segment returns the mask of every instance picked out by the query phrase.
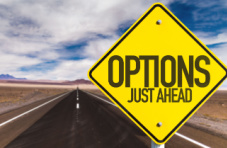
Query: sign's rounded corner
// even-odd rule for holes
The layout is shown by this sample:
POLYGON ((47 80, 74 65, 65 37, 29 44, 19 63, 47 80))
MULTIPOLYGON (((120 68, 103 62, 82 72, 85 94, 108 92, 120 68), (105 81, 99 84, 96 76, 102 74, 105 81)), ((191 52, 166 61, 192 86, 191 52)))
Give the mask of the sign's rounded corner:
POLYGON ((167 136, 160 140, 161 139, 159 139, 151 133, 149 133, 149 136, 156 144, 160 145, 164 144, 168 141, 169 137, 170 139, 173 134, 168 134, 167 136))
POLYGON ((160 2, 157 2, 153 4, 152 7, 152 8, 159 7, 166 10, 167 9, 165 5, 164 4, 160 2))
POLYGON ((92 73, 93 71, 93 69, 90 69, 87 74, 87 75, 89 79, 93 79, 92 73))
POLYGON ((162 7, 165 5, 160 2, 155 2, 153 5, 153 7, 158 7, 156 6, 162 7))
POLYGON ((154 139, 152 139, 156 144, 161 145, 166 143, 168 141, 164 140, 167 139, 169 138, 164 138, 163 140, 159 140, 156 138, 154 139))
POLYGON ((224 71, 225 69, 225 74, 224 79, 226 79, 227 77, 227 69, 225 67, 224 71))

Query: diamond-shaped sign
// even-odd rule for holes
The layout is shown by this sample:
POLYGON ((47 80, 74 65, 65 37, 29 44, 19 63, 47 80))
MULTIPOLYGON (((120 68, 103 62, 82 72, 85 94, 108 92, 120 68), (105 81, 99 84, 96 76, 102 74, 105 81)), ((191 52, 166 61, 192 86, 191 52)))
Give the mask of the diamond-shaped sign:
POLYGON ((209 49, 162 4, 156 3, 134 24, 130 28, 97 62, 89 71, 89 78, 137 125, 153 140, 158 144, 165 143, 195 112, 214 92, 226 78, 226 69, 224 65, 209 49))

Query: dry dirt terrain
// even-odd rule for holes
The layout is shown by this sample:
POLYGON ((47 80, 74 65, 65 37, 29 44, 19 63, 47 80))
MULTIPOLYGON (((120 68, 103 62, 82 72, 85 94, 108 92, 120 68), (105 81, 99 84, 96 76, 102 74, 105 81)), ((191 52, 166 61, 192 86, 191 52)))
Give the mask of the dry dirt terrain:
MULTIPOLYGON (((0 127, 0 146, 17 147, 43 147, 66 147, 67 143, 74 147, 86 147, 89 145, 97 144, 97 147, 106 147, 105 143, 108 144, 112 141, 115 145, 117 140, 119 147, 124 147, 133 141, 135 142, 135 147, 150 147, 150 139, 140 130, 118 109, 114 105, 110 105, 108 98, 101 92, 93 86, 85 87, 79 86, 80 90, 75 90, 76 86, 72 86, 75 88, 44 87, 35 87, 35 85, 32 87, 0 87, 0 104, 4 107, 0 107, 2 111, 0 121, 5 123, 9 119, 34 108, 35 107, 48 101, 54 99, 54 101, 6 124, 0 127), (101 100, 86 93, 83 89, 98 95, 102 98, 101 100), (106 139, 104 138, 112 136, 115 138, 106 139), (57 94, 61 94, 59 97, 53 96, 57 94), (56 143, 65 144, 61 146, 56 143), (90 143, 87 142, 89 138, 90 143), (63 94, 63 92, 69 92, 63 94)), ((201 109, 186 123, 187 125, 182 127, 178 132, 183 135, 199 142, 207 146, 212 147, 224 148, 227 144, 226 131, 226 99, 227 91, 217 91, 201 109)), ((199 145, 180 137, 175 134, 166 145, 166 147, 199 147, 199 145)))
MULTIPOLYGON (((217 90, 202 107, 186 122, 186 125, 193 127, 206 132, 213 135, 221 137, 227 139, 227 90, 217 90)), ((105 96, 100 90, 96 89, 90 89, 86 90, 88 91, 101 96, 105 96)))
POLYGON ((22 107, 32 103, 46 98, 52 96, 62 93, 69 91, 67 90, 69 89, 51 88, 38 88, 20 87, 6 87, 0 86, 0 114, 22 107))
POLYGON ((77 87, 81 89, 85 88, 88 89, 98 89, 93 85, 84 84, 72 85, 57 85, 31 84, 11 83, 0 83, 0 114, 19 108, 46 98, 69 91, 69 90, 73 90, 77 89, 77 87))
POLYGON ((92 84, 93 85, 85 84, 69 85, 63 85, 47 84, 31 84, 15 83, 6 83, 0 82, 0 87, 11 87, 15 88, 16 87, 31 88, 51 88, 66 89, 76 89, 78 87, 81 89, 97 89, 97 87, 96 86, 92 84))
POLYGON ((217 90, 211 97, 194 115, 186 124, 200 129, 211 133, 214 135, 216 135, 224 138, 227 139, 227 90, 217 90))
POLYGON ((35 84, 11 83, 7 83, 1 82, 0 85, 0 114, 25 106, 32 103, 49 97, 52 96, 66 92, 70 90, 74 90, 78 88, 82 89, 86 88, 87 89, 96 89, 98 88, 94 86, 96 85, 83 84, 71 85, 64 85, 44 84, 35 84))
MULTIPOLYGON (((74 90, 78 87, 83 90, 83 89, 98 95, 105 99, 109 101, 107 97, 99 90, 93 85, 79 85, 67 86, 41 85, 27 85, 9 84, 6 86, 0 86, 0 114, 4 114, 14 110, 34 104, 34 102, 45 101, 46 98, 72 90, 74 90)), ((222 138, 227 139, 227 90, 218 90, 187 122, 186 124, 188 128, 192 127, 199 130, 213 135, 222 138)))

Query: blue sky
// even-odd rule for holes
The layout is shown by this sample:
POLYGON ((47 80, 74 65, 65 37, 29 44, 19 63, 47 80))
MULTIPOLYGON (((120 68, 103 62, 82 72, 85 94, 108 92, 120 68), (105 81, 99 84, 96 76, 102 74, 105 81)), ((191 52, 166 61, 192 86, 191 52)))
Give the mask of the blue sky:
MULTIPOLYGON (((83 78, 87 79, 87 71, 122 34, 156 1, 152 0, 110 0, 106 1, 102 0, 68 0, 64 1, 54 0, 4 0, 0 2, 0 52, 1 56, 0 61, 0 73, 7 73, 17 77, 24 77, 30 79, 72 80, 83 78)), ((165 4, 185 25, 209 47, 226 65, 227 63, 227 0, 162 0, 161 2, 165 4)))

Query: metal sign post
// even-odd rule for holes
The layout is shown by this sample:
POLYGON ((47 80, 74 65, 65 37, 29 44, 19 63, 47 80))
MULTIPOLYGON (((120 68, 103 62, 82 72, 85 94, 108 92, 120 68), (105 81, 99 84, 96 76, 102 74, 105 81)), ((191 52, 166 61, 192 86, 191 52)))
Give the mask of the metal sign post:
POLYGON ((155 142, 151 140, 151 148, 165 148, 165 144, 159 145, 155 143, 155 142))

